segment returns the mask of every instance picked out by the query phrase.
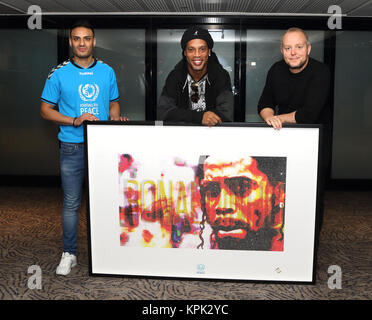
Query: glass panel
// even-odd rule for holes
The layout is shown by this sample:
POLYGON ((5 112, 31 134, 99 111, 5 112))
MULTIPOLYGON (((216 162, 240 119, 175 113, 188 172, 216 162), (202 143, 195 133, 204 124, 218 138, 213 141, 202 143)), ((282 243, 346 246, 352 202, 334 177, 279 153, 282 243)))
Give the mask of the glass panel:
POLYGON ((118 84, 120 96, 121 115, 129 117, 132 120, 145 120, 145 29, 122 29, 118 30, 106 29, 97 29, 95 31, 97 42, 95 50, 95 55, 113 68, 115 72, 118 84))
POLYGON ((40 115, 41 94, 45 81, 50 70, 57 65, 57 30, 20 30, 0 29, 1 42, 0 59, 0 86, 1 106, 0 129, 0 174, 7 175, 55 175, 58 171, 58 149, 57 136, 58 130, 56 125, 48 121, 43 120, 40 115))
MULTIPOLYGON (((158 30, 157 37, 157 54, 158 58, 157 65, 157 99, 159 100, 165 81, 169 73, 174 67, 183 57, 180 42, 185 29, 167 29, 163 30, 158 30)), ((212 50, 215 52, 221 64, 229 73, 232 85, 234 80, 235 39, 235 30, 215 29, 208 29, 214 41, 214 46, 212 50)))
MULTIPOLYGON (((280 51, 281 37, 285 31, 281 30, 247 30, 247 43, 246 66, 246 103, 245 122, 260 122, 262 121, 257 112, 257 105, 265 84, 267 73, 271 66, 277 61, 283 59, 280 51)), ((310 56, 318 60, 323 62, 324 40, 324 31, 306 31, 312 46, 310 56)))
POLYGON ((372 53, 372 32, 362 31, 360 32, 348 31, 337 32, 336 46, 335 84, 334 97, 334 118, 333 141, 332 179, 372 179, 372 150, 371 146, 372 134, 372 80, 371 76, 372 72, 372 65, 371 61, 372 53))

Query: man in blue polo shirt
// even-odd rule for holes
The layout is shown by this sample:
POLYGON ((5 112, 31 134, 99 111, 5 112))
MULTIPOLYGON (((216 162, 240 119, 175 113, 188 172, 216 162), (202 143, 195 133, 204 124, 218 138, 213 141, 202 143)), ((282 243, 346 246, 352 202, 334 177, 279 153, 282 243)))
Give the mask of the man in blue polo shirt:
POLYGON ((94 58, 93 52, 96 42, 93 29, 88 21, 78 21, 70 30, 69 43, 73 53, 73 57, 52 69, 47 78, 41 98, 41 115, 44 119, 52 121, 58 124, 60 129, 58 136, 60 143, 60 163, 62 187, 64 195, 62 218, 64 251, 56 273, 60 275, 67 275, 77 263, 77 239, 78 211, 80 207, 84 174, 84 145, 83 122, 104 120, 127 121, 128 118, 120 116, 119 95, 115 74, 112 68, 106 64, 94 58))

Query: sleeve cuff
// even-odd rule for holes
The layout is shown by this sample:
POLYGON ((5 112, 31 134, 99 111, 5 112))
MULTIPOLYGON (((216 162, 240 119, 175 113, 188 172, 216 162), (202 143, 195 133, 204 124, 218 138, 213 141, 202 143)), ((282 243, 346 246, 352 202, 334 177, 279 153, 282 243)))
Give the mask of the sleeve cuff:
POLYGON ((56 105, 58 104, 56 103, 43 98, 41 98, 41 100, 51 105, 57 106, 56 105))

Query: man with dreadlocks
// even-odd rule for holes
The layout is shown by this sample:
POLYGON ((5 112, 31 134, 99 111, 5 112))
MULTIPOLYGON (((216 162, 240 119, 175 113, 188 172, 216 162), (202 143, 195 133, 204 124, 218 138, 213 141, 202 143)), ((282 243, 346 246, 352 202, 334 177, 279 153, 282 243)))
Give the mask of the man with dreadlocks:
POLYGON ((277 157, 266 158, 238 157, 224 157, 208 156, 203 165, 204 176, 200 181, 201 206, 203 213, 203 218, 200 224, 200 235, 201 242, 198 247, 206 250, 206 245, 212 249, 255 250, 263 250, 282 251, 284 236, 284 215, 285 189, 284 185, 285 175, 285 158, 277 157), (273 170, 280 173, 275 177, 269 172, 273 170))
POLYGON ((182 54, 183 58, 174 68, 168 76, 160 97, 158 107, 158 119, 163 121, 182 122, 209 126, 213 126, 225 122, 233 121, 234 98, 232 93, 230 76, 220 63, 216 54, 212 50, 214 42, 208 30, 195 26, 186 30, 183 35, 181 40, 182 54))

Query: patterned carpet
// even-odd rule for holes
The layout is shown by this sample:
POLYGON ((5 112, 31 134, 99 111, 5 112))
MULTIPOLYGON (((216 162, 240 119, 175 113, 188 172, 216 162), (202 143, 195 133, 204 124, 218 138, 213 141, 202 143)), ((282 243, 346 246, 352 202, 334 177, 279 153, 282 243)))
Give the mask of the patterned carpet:
POLYGON ((0 300, 118 300, 197 300, 201 299, 220 300, 297 300, 372 299, 372 191, 327 191, 325 201, 325 216, 320 238, 315 285, 260 283, 237 281, 209 281, 151 278, 123 277, 89 277, 88 247, 84 199, 79 224, 79 247, 78 264, 67 277, 55 276, 55 269, 59 261, 61 253, 61 203, 62 195, 59 188, 15 187, 0 187, 0 300), (327 268, 332 265, 339 265, 342 271, 342 289, 331 289, 327 286, 330 275, 327 268), (42 289, 29 289, 29 280, 33 272, 28 273, 28 267, 38 265, 42 272, 42 289))

